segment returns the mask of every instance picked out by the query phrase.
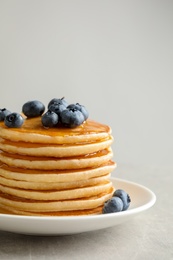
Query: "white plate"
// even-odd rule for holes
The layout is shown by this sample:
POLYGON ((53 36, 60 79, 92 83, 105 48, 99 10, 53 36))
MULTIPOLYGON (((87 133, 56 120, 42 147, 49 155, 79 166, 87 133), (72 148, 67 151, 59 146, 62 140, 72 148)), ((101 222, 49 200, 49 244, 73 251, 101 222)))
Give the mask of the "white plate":
POLYGON ((152 191, 145 187, 132 182, 127 181, 115 178, 111 178, 112 181, 116 189, 123 189, 130 195, 131 199, 131 204, 128 210, 122 212, 89 216, 81 216, 59 217, 47 217, 27 216, 4 214, 0 214, 0 230, 5 231, 23 234, 34 235, 62 235, 73 234, 91 231, 107 228, 113 226, 120 224, 125 221, 148 209, 153 206, 156 200, 156 196, 152 191))

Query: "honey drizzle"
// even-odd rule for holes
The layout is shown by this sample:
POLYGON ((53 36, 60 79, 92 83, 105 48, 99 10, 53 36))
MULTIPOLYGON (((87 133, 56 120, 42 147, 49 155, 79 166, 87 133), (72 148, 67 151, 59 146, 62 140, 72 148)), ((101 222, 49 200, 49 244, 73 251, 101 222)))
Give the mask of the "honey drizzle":
MULTIPOLYGON (((70 136, 87 135, 95 133, 109 133, 110 131, 110 127, 106 125, 97 122, 89 119, 79 126, 74 128, 68 128, 60 126, 52 128, 44 128, 41 122, 41 117, 36 117, 38 118, 29 118, 24 120, 24 124, 19 128, 10 128, 9 131, 12 131, 21 133, 31 133, 45 135, 52 136, 50 137, 57 136, 70 136)), ((0 122, 0 128, 5 129, 3 128, 8 129, 4 124, 3 122, 0 122)))

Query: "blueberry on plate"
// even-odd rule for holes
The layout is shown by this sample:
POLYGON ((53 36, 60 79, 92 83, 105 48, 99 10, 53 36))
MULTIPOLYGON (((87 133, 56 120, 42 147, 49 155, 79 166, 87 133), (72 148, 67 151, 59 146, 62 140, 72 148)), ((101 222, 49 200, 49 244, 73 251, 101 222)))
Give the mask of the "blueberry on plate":
POLYGON ((104 214, 109 213, 113 213, 122 211, 123 207, 123 203, 121 199, 118 197, 112 197, 112 198, 105 202, 104 205, 102 212, 104 214))
POLYGON ((7 115, 11 113, 11 111, 10 111, 5 108, 1 109, 0 110, 0 121, 4 121, 4 120, 7 115))
POLYGON ((25 113, 23 114, 29 118, 41 116, 45 110, 45 107, 43 103, 37 100, 32 100, 34 101, 29 101, 25 103, 22 107, 22 112, 25 113))
POLYGON ((59 118, 57 114, 54 112, 49 110, 44 114, 42 115, 41 120, 42 123, 44 127, 53 127, 57 125, 58 123, 59 118))
POLYGON ((64 97, 60 99, 56 98, 53 98, 48 104, 48 109, 49 109, 51 105, 62 105, 66 107, 68 106, 68 104, 64 98, 64 97))
POLYGON ((87 120, 87 119, 89 115, 89 114, 86 108, 84 107, 86 106, 81 105, 78 103, 74 104, 67 105, 69 106, 66 108, 71 109, 76 109, 80 111, 83 115, 85 120, 87 120))
POLYGON ((60 113, 60 117, 62 125, 66 127, 73 128, 78 126, 82 124, 85 120, 83 114, 77 109, 72 109, 68 108, 64 110, 60 113))
POLYGON ((17 128, 21 127, 24 121, 23 117, 18 113, 12 113, 10 114, 9 114, 5 117, 4 122, 7 127, 12 128, 17 128))
POLYGON ((129 194, 127 194, 124 190, 120 189, 118 189, 114 192, 113 197, 118 197, 122 200, 123 204, 123 209, 122 209, 123 211, 128 209, 131 201, 129 194))

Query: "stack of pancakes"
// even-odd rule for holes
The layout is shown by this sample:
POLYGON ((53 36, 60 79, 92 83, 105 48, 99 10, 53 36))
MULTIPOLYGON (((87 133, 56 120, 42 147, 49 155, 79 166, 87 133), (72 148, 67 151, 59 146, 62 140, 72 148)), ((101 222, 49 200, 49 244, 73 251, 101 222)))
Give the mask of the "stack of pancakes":
POLYGON ((111 145, 113 140, 110 127, 88 119, 88 120, 81 125, 72 129, 60 127, 54 128, 44 128, 41 123, 41 117, 25 119, 24 123, 21 128, 9 128, 5 126, 3 122, 0 122, 0 204, 1 212, 5 212, 24 215, 55 216, 84 215, 101 213, 105 201, 111 198, 114 191, 114 188, 110 179, 110 175, 116 165, 112 160, 112 155, 111 145))

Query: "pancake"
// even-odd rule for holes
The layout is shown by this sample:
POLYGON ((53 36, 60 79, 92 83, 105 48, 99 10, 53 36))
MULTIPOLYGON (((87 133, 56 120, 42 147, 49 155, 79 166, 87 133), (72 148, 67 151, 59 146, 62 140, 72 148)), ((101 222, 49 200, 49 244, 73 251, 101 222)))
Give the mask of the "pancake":
POLYGON ((85 187, 89 186, 93 186, 104 182, 111 177, 109 173, 95 178, 86 179, 77 181, 55 182, 40 182, 42 181, 33 182, 17 180, 4 178, 4 177, 0 175, 0 181, 1 185, 8 186, 6 187, 18 188, 26 190, 38 190, 36 191, 43 190, 61 190, 68 189, 85 187))
POLYGON ((110 198, 115 190, 110 179, 111 172, 115 169, 116 163, 112 161, 113 155, 111 147, 113 140, 112 132, 109 126, 88 119, 81 125, 75 128, 66 128, 61 126, 52 128, 45 128, 41 123, 41 117, 37 117, 24 120, 24 124, 19 128, 8 128, 0 121, 0 208, 5 211, 11 214, 46 216, 63 216, 101 214, 104 203, 110 198))
POLYGON ((59 201, 41 201, 41 202, 37 200, 29 200, 22 198, 17 197, 15 196, 11 196, 5 193, 0 193, 0 198, 1 208, 4 205, 10 208, 14 208, 19 210, 37 212, 50 212, 80 210, 90 209, 95 208, 100 206, 111 197, 114 191, 113 186, 110 190, 105 193, 101 193, 96 196, 85 197, 76 199, 59 201))
POLYGON ((115 169, 116 165, 114 162, 110 161, 98 167, 92 168, 81 169, 61 170, 58 169, 54 170, 34 170, 26 169, 15 167, 10 167, 4 164, 0 164, 0 176, 1 176, 10 180, 13 180, 29 182, 42 183, 44 182, 48 184, 51 183, 56 183, 54 182, 62 183, 67 182, 65 183, 71 182, 85 180, 105 175, 106 173, 110 173, 115 169))
POLYGON ((109 140, 108 138, 100 141, 101 142, 97 142, 82 144, 77 144, 71 145, 67 144, 62 146, 63 145, 49 144, 27 143, 26 147, 26 142, 22 142, 20 141, 16 142, 9 140, 1 138, 0 139, 0 149, 6 152, 23 155, 36 156, 57 157, 64 157, 77 156, 94 153, 104 149, 109 148, 113 141, 113 137, 109 137, 109 140))
POLYGON ((76 210, 69 211, 65 211, 47 212, 41 212, 37 213, 37 212, 24 211, 20 210, 10 207, 3 205, 3 209, 1 206, 0 208, 0 212, 4 214, 14 214, 18 215, 35 216, 54 216, 52 217, 59 216, 75 216, 92 215, 97 215, 102 213, 102 206, 97 207, 92 209, 76 210))
POLYGON ((45 170, 56 169, 73 169, 86 168, 99 166, 105 163, 111 159, 113 155, 112 150, 110 149, 105 149, 94 153, 85 155, 84 157, 74 157, 60 158, 48 157, 24 156, 15 154, 9 154, 4 152, 0 152, 0 161, 10 166, 14 167, 18 167, 30 169, 41 169, 45 170))
POLYGON ((8 140, 15 141, 22 141, 32 143, 39 143, 44 144, 42 143, 53 144, 76 144, 81 143, 79 144, 84 144, 88 142, 90 143, 94 141, 101 140, 108 138, 111 134, 111 128, 108 126, 94 121, 89 119, 79 126, 75 128, 66 128, 62 127, 46 128, 42 126, 40 117, 35 118, 29 118, 25 119, 24 123, 21 128, 9 128, 5 126, 3 122, 0 122, 0 137, 8 140))
POLYGON ((78 187, 74 188, 70 187, 64 187, 64 190, 55 190, 57 189, 51 190, 46 190, 42 191, 30 190, 18 188, 13 188, 2 185, 0 185, 0 191, 3 193, 13 195, 19 197, 26 198, 26 199, 50 201, 53 200, 60 200, 62 201, 72 199, 94 196, 104 192, 106 193, 110 189, 112 184, 108 180, 103 182, 97 183, 93 183, 95 184, 90 186, 84 187, 78 187))

